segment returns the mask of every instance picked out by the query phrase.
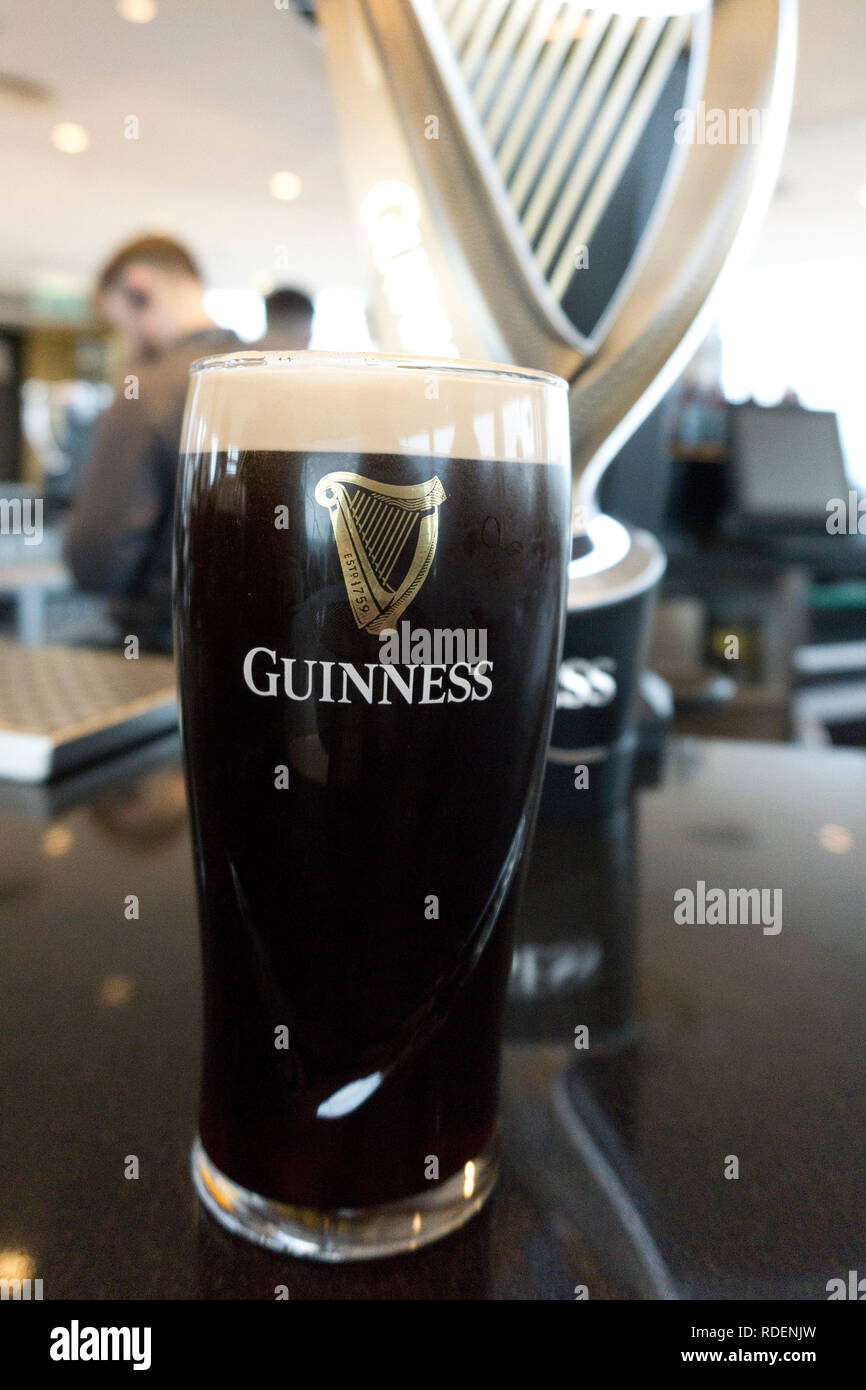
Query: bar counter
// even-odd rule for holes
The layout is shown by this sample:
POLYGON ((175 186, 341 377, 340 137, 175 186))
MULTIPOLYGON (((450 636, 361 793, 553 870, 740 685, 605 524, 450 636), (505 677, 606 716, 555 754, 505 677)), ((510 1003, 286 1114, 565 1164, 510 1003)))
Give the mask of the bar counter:
POLYGON ((185 801, 176 740, 168 737, 50 789, 0 785, 0 1009, 0 1274, 42 1279, 44 1299, 275 1299, 280 1288, 292 1299, 590 1299, 827 1298, 827 1282, 866 1268, 866 953, 864 873, 866 755, 851 751, 702 740, 673 740, 661 785, 638 793, 632 806, 597 819, 541 819, 519 927, 507 1022, 503 1077, 503 1169, 498 1191, 483 1212, 452 1237, 403 1257, 336 1267, 281 1257, 224 1233, 197 1207, 188 1173, 196 1119, 200 1009, 197 925, 185 801), (782 908, 779 921, 735 925, 677 922, 674 909, 688 888, 698 908, 712 889, 768 889, 782 908), (140 1176, 126 1177, 134 1154, 140 1176))

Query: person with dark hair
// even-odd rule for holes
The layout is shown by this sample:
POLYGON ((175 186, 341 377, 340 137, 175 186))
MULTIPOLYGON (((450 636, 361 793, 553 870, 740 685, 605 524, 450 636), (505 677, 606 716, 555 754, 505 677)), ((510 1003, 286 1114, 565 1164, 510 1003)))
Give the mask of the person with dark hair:
POLYGON ((166 236, 145 235, 116 251, 98 276, 96 290, 98 307, 123 339, 129 358, 116 399, 97 421, 81 487, 75 500, 66 537, 65 557, 80 588, 112 597, 111 611, 119 636, 137 635, 140 649, 171 652, 171 593, 172 525, 179 444, 190 364, 197 358, 239 350, 243 345, 234 333, 217 328, 203 306, 204 285, 198 266, 186 247, 166 236))
POLYGON ((267 331, 259 346, 275 350, 306 350, 310 346, 314 313, 313 301, 303 291, 285 286, 274 291, 265 298, 267 322, 267 331))

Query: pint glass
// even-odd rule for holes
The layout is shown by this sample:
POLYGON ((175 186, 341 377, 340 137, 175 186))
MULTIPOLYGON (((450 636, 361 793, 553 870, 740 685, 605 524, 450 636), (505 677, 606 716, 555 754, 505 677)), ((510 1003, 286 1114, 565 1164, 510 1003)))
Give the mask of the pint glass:
POLYGON ((552 712, 560 644, 571 508, 566 388, 558 378, 516 368, 363 354, 246 353, 202 360, 191 368, 176 514, 175 621, 184 753, 193 834, 204 970, 204 1050, 199 1134, 192 1156, 194 1183, 204 1206, 228 1229, 276 1249, 333 1261, 390 1254, 440 1238, 477 1211, 495 1184, 501 1015, 511 958, 514 904, 532 827, 552 712))

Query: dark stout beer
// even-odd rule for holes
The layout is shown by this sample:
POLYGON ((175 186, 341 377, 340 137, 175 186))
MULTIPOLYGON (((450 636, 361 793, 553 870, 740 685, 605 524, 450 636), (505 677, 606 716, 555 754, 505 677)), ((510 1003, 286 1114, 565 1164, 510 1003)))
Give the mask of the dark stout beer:
MULTIPOLYGON (((512 909, 547 738, 559 650, 571 478, 561 452, 534 462, 370 448, 390 437, 387 410, 368 440, 359 421, 357 450, 272 446, 274 430, 241 409, 231 431, 209 417, 201 450, 183 459, 177 534, 177 645, 185 752, 200 899, 205 987, 205 1037, 200 1140, 212 1169, 251 1194, 320 1213, 379 1207, 430 1193, 467 1168, 488 1151, 496 1128, 500 1020, 510 959, 512 909)), ((291 405, 294 365, 261 373, 260 412, 273 414, 273 396, 291 405)), ((510 386, 515 400, 565 396, 544 378, 510 386)), ((340 367, 320 368, 318 406, 327 421, 328 394, 341 391, 340 367)), ((289 408, 279 427, 288 446, 308 442, 289 408)), ((379 402, 422 390, 423 381, 406 373, 379 402)), ((255 365, 212 370, 218 376, 258 375, 255 365)), ((478 374, 475 398, 491 378, 478 374)))

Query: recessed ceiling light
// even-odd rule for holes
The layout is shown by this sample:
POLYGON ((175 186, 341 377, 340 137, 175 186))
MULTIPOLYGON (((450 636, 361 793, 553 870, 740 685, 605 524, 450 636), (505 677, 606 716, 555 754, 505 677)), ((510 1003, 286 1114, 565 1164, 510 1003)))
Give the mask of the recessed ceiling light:
POLYGON ((271 176, 269 183, 269 190, 274 197, 280 200, 289 201, 297 198, 302 190, 302 184, 300 179, 295 173, 288 171, 279 171, 271 176))
POLYGON ((148 23, 156 17, 158 8, 156 0, 117 0, 116 8, 119 15, 129 22, 141 24, 148 23))
POLYGON ((856 195, 858 203, 863 207, 866 208, 866 183, 864 183, 858 190, 856 195))
POLYGON ((846 827, 836 824, 824 824, 819 829, 818 836, 819 842, 823 848, 829 852, 839 854, 848 852, 853 844, 853 835, 846 827))
POLYGON ((72 154, 81 152, 86 149, 89 143, 89 137, 86 130, 81 125, 74 123, 61 123, 54 127, 51 134, 52 141, 56 148, 62 152, 72 154))

